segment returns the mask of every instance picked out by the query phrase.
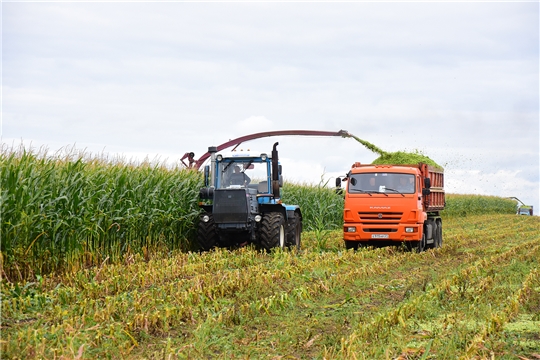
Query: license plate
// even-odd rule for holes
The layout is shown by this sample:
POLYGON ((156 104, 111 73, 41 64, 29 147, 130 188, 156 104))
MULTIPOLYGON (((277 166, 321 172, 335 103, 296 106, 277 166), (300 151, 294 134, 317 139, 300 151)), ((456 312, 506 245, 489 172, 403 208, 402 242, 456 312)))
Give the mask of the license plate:
POLYGON ((371 238, 378 239, 384 239, 389 238, 389 235, 387 234, 373 234, 372 233, 371 238))

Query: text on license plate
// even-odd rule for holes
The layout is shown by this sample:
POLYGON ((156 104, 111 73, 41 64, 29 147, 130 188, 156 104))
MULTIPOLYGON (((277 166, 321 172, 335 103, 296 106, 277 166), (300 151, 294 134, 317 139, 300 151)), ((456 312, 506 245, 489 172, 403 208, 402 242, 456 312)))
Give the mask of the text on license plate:
POLYGON ((373 234, 372 233, 371 238, 381 239, 385 239, 390 237, 389 236, 388 234, 373 234))

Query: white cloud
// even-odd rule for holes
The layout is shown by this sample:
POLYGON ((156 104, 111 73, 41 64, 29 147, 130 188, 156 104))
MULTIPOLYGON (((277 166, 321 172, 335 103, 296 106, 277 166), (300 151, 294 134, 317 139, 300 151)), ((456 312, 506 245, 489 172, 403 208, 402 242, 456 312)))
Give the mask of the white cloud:
POLYGON ((445 190, 449 193, 469 194, 492 195, 504 197, 516 197, 528 204, 538 204, 539 198, 539 192, 538 183, 529 181, 519 176, 520 171, 499 170, 495 172, 484 172, 477 170, 462 170, 458 169, 445 172, 445 190))
MULTIPOLYGON (((252 133, 274 130, 297 129, 337 131, 343 128, 387 151, 418 149, 446 167, 448 191, 517 196, 526 192, 538 206, 539 120, 538 3, 228 3, 106 3, 22 3, 3 3, 2 22, 3 71, 2 142, 22 141, 55 149, 74 144, 97 153, 105 151, 139 158, 159 156, 177 160, 188 150, 199 156, 210 146, 252 133)), ((289 137, 256 140, 250 147, 270 152, 272 144, 279 140, 286 178, 318 183, 322 174, 331 178, 345 173, 354 161, 368 163, 378 157, 351 139, 289 137)))
POLYGON ((235 129, 240 133, 245 133, 245 134, 261 132, 269 131, 274 129, 274 123, 270 120, 263 116, 251 116, 243 120, 239 121, 235 124, 235 129))

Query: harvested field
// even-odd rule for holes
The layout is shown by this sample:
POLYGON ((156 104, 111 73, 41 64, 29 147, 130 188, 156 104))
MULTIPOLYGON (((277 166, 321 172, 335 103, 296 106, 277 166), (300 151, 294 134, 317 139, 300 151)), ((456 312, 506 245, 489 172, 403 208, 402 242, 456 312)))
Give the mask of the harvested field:
POLYGON ((397 248, 363 249, 356 252, 344 250, 340 231, 330 231, 324 234, 326 242, 322 247, 314 231, 305 233, 303 239, 304 250, 299 253, 278 251, 267 255, 246 247, 237 251, 215 251, 203 254, 177 253, 147 261, 138 256, 117 265, 104 265, 65 275, 38 278, 33 282, 2 283, 2 357, 18 359, 47 358, 213 358, 368 359, 391 358, 414 359, 495 358, 499 359, 532 358, 540 353, 540 274, 538 270, 540 255, 540 223, 538 217, 521 217, 513 215, 451 216, 445 220, 445 234, 443 248, 417 254, 397 248))

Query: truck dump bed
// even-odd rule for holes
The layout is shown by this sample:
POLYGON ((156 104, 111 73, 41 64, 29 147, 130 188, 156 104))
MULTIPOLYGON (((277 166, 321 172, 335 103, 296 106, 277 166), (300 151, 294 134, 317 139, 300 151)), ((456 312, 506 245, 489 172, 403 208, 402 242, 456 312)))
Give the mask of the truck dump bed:
POLYGON ((430 179, 431 183, 430 194, 424 197, 424 201, 425 211, 429 212, 434 211, 440 211, 444 209, 445 205, 444 177, 444 170, 436 168, 432 166, 423 163, 419 165, 422 176, 430 179))

